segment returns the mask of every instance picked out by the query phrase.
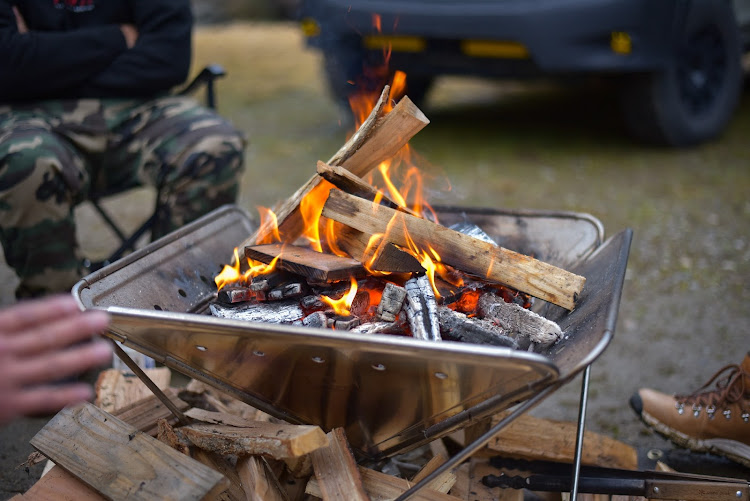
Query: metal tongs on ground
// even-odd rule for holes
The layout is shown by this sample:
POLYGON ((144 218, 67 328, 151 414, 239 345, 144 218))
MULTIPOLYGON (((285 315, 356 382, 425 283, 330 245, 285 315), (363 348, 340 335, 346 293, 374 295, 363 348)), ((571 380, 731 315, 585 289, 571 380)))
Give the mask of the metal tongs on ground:
MULTIPOLYGON (((750 484, 747 480, 712 476, 669 472, 628 470, 587 466, 581 466, 578 488, 581 493, 639 496, 649 499, 661 499, 693 501, 749 500, 750 496, 750 484)), ((491 464, 497 468, 530 471, 531 475, 527 477, 512 475, 488 475, 483 478, 484 486, 519 489, 542 492, 571 492, 571 476, 573 465, 542 461, 522 461, 499 457, 490 459, 491 464)))

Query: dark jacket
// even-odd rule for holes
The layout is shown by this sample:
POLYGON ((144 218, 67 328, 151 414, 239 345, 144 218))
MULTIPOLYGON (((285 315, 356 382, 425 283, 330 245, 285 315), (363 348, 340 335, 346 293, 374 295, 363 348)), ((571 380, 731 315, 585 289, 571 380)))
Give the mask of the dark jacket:
POLYGON ((190 67, 192 18, 189 0, 0 0, 0 102, 89 97, 146 97, 165 92, 186 79, 190 67), (128 49, 120 28, 120 24, 134 24, 139 32, 137 43, 132 49, 128 49), (18 8, 28 27, 29 33, 19 33, 13 7, 18 8))

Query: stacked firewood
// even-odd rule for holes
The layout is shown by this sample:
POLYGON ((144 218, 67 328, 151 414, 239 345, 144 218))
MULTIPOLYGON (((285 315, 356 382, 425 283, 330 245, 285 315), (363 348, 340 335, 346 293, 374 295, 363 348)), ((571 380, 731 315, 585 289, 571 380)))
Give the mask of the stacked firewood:
POLYGON ((274 272, 245 277, 219 292, 210 312, 218 317, 361 332, 405 335, 428 341, 453 340, 526 349, 547 346, 563 337, 559 326, 529 311, 530 298, 539 298, 572 311, 586 279, 536 259, 501 247, 477 226, 469 224, 447 227, 392 201, 361 177, 392 155, 428 123, 426 117, 405 97, 388 114, 382 115, 387 94, 387 87, 371 114, 350 141, 326 163, 318 161, 317 174, 276 209, 274 223, 265 223, 238 248, 248 259, 268 265, 274 272), (326 242, 339 252, 319 252, 297 244, 306 226, 300 210, 307 196, 319 203, 320 214, 335 225, 335 242, 326 242), (359 291, 345 315, 327 309, 321 297, 339 300, 355 287, 354 280, 359 291), (435 258, 446 271, 442 279, 427 269, 435 258), (429 264, 415 257, 429 249, 431 256, 429 264), (377 297, 375 305, 368 296, 377 297), (267 243, 272 236, 276 243, 267 243))
MULTIPOLYGON (((325 433, 317 426, 291 425, 274 418, 206 384, 192 380, 182 389, 169 386, 169 369, 147 369, 149 375, 190 422, 182 423, 134 376, 112 369, 101 374, 97 388, 97 405, 86 404, 61 411, 32 440, 32 445, 56 464, 30 491, 16 499, 71 499, 89 501, 108 499, 192 499, 312 501, 319 498, 327 500, 393 500, 443 464, 451 454, 447 445, 471 439, 470 434, 483 433, 482 422, 422 448, 367 467, 357 464, 341 428, 325 433)), ((569 461, 573 453, 574 424, 533 419, 501 434, 476 456, 454 470, 443 472, 412 499, 450 501, 474 499, 519 500, 524 498, 521 490, 490 488, 481 483, 484 476, 501 474, 501 470, 491 465, 487 457, 501 455, 525 458, 569 461), (528 438, 541 435, 537 442, 528 438)), ((624 444, 595 434, 587 434, 587 452, 584 463, 629 468, 636 467, 635 451, 624 444)))

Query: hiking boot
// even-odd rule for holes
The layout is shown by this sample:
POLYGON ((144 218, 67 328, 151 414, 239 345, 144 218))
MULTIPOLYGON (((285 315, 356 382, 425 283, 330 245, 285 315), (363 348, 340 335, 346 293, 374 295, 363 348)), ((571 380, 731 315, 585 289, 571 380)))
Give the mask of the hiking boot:
POLYGON ((741 365, 729 365, 721 369, 702 387, 690 395, 676 395, 672 396, 647 388, 640 389, 630 398, 630 405, 646 425, 677 445, 698 452, 708 452, 729 458, 750 468, 750 352, 745 357, 741 365), (714 389, 708 387, 715 383, 714 389))

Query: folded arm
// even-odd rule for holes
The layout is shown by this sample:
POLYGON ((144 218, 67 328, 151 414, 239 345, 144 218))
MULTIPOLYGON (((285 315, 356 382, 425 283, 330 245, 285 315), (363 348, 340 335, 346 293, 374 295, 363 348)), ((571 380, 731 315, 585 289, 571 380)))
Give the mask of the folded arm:
POLYGON ((0 51, 3 55, 0 59, 0 100, 31 99, 51 97, 72 92, 109 66, 116 57, 127 50, 126 41, 118 24, 106 25, 62 32, 21 31, 13 8, 8 0, 0 0, 0 51))
POLYGON ((4 56, 0 60, 0 101, 78 97, 126 97, 147 96, 168 90, 186 79, 190 67, 192 18, 189 2, 185 0, 135 0, 132 4, 132 19, 62 31, 37 31, 32 24, 27 29, 14 11, 10 0, 0 0, 0 50, 4 56))
POLYGON ((185 81, 189 73, 191 55, 192 16, 188 1, 162 0, 136 0, 134 23, 138 31, 138 38, 133 48, 121 54, 104 70, 98 73, 88 82, 87 90, 99 95, 148 95, 167 90, 185 81))

